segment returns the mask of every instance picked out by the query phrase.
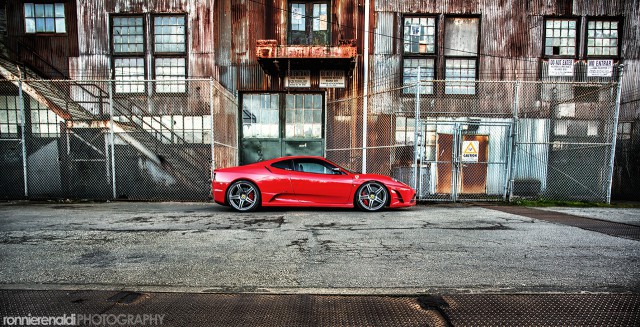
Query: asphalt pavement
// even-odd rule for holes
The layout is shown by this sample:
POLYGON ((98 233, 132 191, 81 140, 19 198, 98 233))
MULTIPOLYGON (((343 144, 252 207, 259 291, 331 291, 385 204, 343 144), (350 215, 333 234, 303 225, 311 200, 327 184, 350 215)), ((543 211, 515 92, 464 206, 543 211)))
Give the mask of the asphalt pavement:
MULTIPOLYGON (((0 204, 0 285, 3 309, 12 304, 18 314, 32 298, 89 292, 95 299, 120 290, 144 293, 143 299, 210 296, 210 304, 225 298, 221 295, 248 296, 289 296, 288 301, 306 299, 312 303, 334 303, 334 309, 355 307, 370 312, 362 302, 385 309, 387 299, 399 298, 402 306, 408 306, 421 315, 419 321, 429 325, 482 325, 482 313, 465 309, 471 307, 497 308, 481 305, 492 299, 502 307, 530 301, 538 308, 554 300, 542 300, 557 295, 559 303, 582 301, 593 309, 596 302, 618 311, 622 316, 609 316, 594 325, 606 325, 612 321, 637 322, 640 285, 640 244, 638 240, 497 210, 491 207, 456 203, 419 205, 411 208, 368 213, 353 210, 275 209, 239 214, 218 205, 207 203, 163 203, 117 202, 108 203, 9 202, 0 204), (426 306, 417 299, 435 296, 440 300, 426 306)), ((614 222, 623 226, 640 226, 640 209, 596 208, 577 209, 545 208, 556 213, 614 222)), ((564 318, 561 310, 555 325, 566 325, 572 311, 568 309, 564 318)), ((527 316, 527 310, 512 308, 521 317, 527 316)), ((371 316, 371 325, 385 325, 371 316)), ((307 310, 317 320, 321 313, 307 310)), ((323 320, 315 325, 334 325, 323 320)), ((12 314, 4 310, 0 315, 12 314)))

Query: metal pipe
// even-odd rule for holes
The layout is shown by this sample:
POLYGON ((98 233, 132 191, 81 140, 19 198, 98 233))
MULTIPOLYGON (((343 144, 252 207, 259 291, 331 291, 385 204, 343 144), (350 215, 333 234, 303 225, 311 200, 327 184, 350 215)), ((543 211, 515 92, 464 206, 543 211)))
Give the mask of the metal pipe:
POLYGON ((369 63, 369 44, 370 32, 369 28, 370 20, 369 16, 370 14, 370 0, 365 0, 364 27, 364 58, 363 91, 363 123, 362 146, 363 147, 362 154, 362 173, 366 173, 367 150, 366 148, 367 144, 368 114, 368 95, 369 63))
POLYGON ((417 68, 417 76, 415 105, 414 122, 414 154, 413 171, 413 175, 414 181, 413 186, 416 191, 418 190, 418 149, 419 151, 418 144, 418 123, 420 115, 420 65, 417 68))
POLYGON ((215 145, 214 122, 214 82, 212 77, 209 81, 210 91, 209 101, 210 101, 209 107, 210 111, 210 122, 211 144, 211 162, 210 173, 211 181, 213 181, 213 172, 216 167, 215 164, 215 145))
POLYGON ((615 158, 615 154, 617 142, 617 130, 619 121, 619 117, 621 102, 621 94, 624 71, 624 65, 620 63, 619 68, 619 76, 618 80, 616 100, 614 118, 612 130, 612 136, 609 167, 608 181, 608 185, 606 201, 607 204, 610 204, 611 200, 615 158))
MULTIPOLYGON (((515 170, 518 164, 518 143, 517 138, 519 131, 519 101, 521 84, 519 80, 516 84, 514 100, 513 109, 513 123, 511 129, 511 133, 510 138, 511 142, 510 157, 509 159, 510 163, 508 181, 509 181, 507 186, 509 190, 507 195, 510 203, 513 197, 513 193, 515 170)), ((507 193, 505 189, 505 198, 507 193)))
POLYGON ((112 195, 113 199, 117 199, 116 186, 116 182, 115 161, 115 154, 114 152, 115 148, 114 143, 115 139, 114 134, 114 123, 113 100, 113 80, 108 82, 109 105, 110 127, 110 141, 111 169, 112 191, 112 195))
POLYGON ((25 197, 28 197, 28 175, 27 156, 26 139, 25 135, 26 119, 24 104, 24 100, 22 82, 22 78, 21 75, 18 81, 19 91, 19 102, 21 122, 21 142, 22 154, 23 172, 24 194, 25 197))

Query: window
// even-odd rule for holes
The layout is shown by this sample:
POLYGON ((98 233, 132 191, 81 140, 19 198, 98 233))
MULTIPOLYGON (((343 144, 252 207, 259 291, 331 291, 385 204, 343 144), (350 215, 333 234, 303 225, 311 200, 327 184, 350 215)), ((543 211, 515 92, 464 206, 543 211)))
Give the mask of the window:
POLYGON ((286 106, 285 110, 286 114, 285 135, 286 138, 322 138, 322 96, 318 94, 286 94, 286 106))
POLYGON ((64 120, 44 105, 34 100, 30 101, 31 107, 30 114, 31 112, 31 118, 32 134, 43 137, 60 137, 60 123, 65 121, 64 120))
POLYGON ((187 69, 186 50, 187 45, 186 38, 186 17, 182 15, 159 15, 151 17, 153 24, 152 37, 148 37, 145 27, 145 17, 141 15, 131 15, 127 16, 115 16, 112 20, 112 43, 114 80, 123 82, 116 82, 115 93, 146 93, 146 86, 143 81, 147 78, 148 74, 153 73, 153 77, 156 81, 154 89, 155 93, 185 93, 187 89, 186 84, 187 69), (150 63, 146 63, 145 50, 149 46, 153 50, 150 63), (152 46, 148 45, 153 40, 152 46))
POLYGON ((546 57, 555 56, 561 56, 572 57, 576 56, 577 38, 576 39, 577 31, 577 21, 574 19, 547 19, 545 26, 545 48, 544 53, 546 57))
POLYGON ((146 87, 144 81, 146 76, 145 71, 146 69, 144 55, 145 46, 144 27, 144 20, 142 16, 123 16, 121 17, 113 17, 112 24, 112 50, 114 55, 113 64, 113 72, 115 81, 124 81, 115 83, 115 93, 145 93, 146 87), (137 83, 131 81, 142 81, 137 83))
POLYGON ((116 80, 115 87, 116 93, 143 93, 145 90, 145 83, 143 82, 145 74, 144 58, 114 58, 114 79, 116 80), (138 80, 142 82, 131 82, 138 80), (125 82, 116 82, 118 81, 127 81, 125 82))
POLYGON ((282 161, 279 161, 272 164, 271 166, 277 168, 287 170, 292 170, 292 164, 293 164, 292 160, 286 160, 282 161))
POLYGON ((618 124, 617 133, 617 139, 620 140, 628 140, 632 139, 633 123, 634 122, 621 122, 618 124))
POLYGON ((418 92, 421 94, 433 94, 434 90, 432 82, 423 82, 419 88, 414 85, 419 81, 433 81, 436 77, 435 69, 436 47, 436 17, 420 16, 404 17, 403 29, 404 37, 404 52, 402 77, 404 86, 403 93, 408 94, 414 94, 418 92))
POLYGON ((478 18, 447 17, 445 21, 445 47, 444 51, 445 59, 445 70, 444 74, 446 82, 445 87, 445 94, 466 94, 471 95, 475 94, 475 81, 477 78, 477 66, 479 42, 478 42, 480 22, 478 18))
POLYGON ((619 21, 610 21, 592 20, 587 22, 587 56, 609 56, 618 57, 618 51, 619 21))
POLYGON ((404 53, 435 54, 436 50, 435 44, 436 36, 436 17, 406 17, 404 20, 404 53))
POLYGON ((398 116, 396 119, 395 137, 397 145, 411 145, 414 143, 415 133, 414 134, 415 128, 415 119, 413 118, 398 116))
POLYGON ((324 161, 315 159, 299 159, 294 161, 295 170, 299 172, 315 173, 322 174, 342 174, 342 172, 332 170, 336 167, 324 161))
POLYGON ((18 138, 18 127, 21 123, 19 105, 18 106, 19 96, 0 96, 0 137, 5 138, 18 138))
MULTIPOLYGON (((424 82, 420 85, 419 94, 433 94, 434 90, 432 81, 435 79, 435 59, 431 58, 405 58, 403 62, 404 65, 403 70, 403 85, 408 86, 415 85, 419 80, 424 82)), ((409 93, 415 94, 416 91, 416 87, 405 87, 403 90, 404 94, 409 93)))
POLYGON ((275 138, 279 137, 279 104, 280 94, 248 94, 243 96, 242 105, 243 110, 242 112, 243 128, 242 132, 244 138, 275 138))
POLYGON ((446 81, 445 90, 445 94, 475 94, 476 59, 446 59, 445 68, 445 77, 446 81), (452 81, 461 81, 459 82, 450 82, 452 81), (467 82, 461 82, 463 81, 469 81, 467 82))
POLYGON ((26 33, 66 33, 65 11, 65 7, 63 3, 40 3, 36 4, 32 3, 25 3, 24 6, 25 28, 26 33))
POLYGON ((326 45, 330 44, 330 25, 330 10, 329 1, 289 1, 288 43, 294 45, 326 45))
POLYGON ((182 93, 186 92, 186 83, 184 80, 186 76, 186 67, 185 58, 157 58, 155 61, 155 70, 156 84, 155 91, 158 93, 182 93), (170 80, 180 80, 182 81, 166 82, 170 80))
POLYGON ((144 124, 142 124, 143 128, 152 134, 158 139, 165 143, 169 144, 182 142, 192 144, 211 144, 211 115, 195 116, 171 115, 165 115, 163 116, 147 116, 143 117, 144 124))

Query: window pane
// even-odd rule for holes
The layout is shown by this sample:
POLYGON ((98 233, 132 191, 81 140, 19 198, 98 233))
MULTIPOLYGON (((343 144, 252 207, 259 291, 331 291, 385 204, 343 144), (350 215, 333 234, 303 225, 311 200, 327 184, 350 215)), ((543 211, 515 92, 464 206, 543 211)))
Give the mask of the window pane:
POLYGON ((112 34, 113 38, 113 48, 115 53, 143 53, 144 48, 143 22, 142 17, 114 17, 113 20, 112 34))
POLYGON ((133 80, 144 80, 144 58, 116 58, 114 61, 114 74, 115 80, 128 81, 126 82, 116 82, 116 93, 140 93, 145 91, 145 86, 144 82, 130 82, 133 80))
POLYGON ((421 82, 419 90, 420 94, 433 94, 434 90, 433 85, 433 81, 435 78, 435 60, 431 58, 404 58, 403 77, 403 85, 405 86, 402 93, 409 94, 413 94, 417 91, 416 84, 420 79, 421 82))
POLYGON ((182 93, 186 92, 186 83, 184 80, 186 77, 186 62, 185 58, 159 58, 155 60, 155 79, 157 80, 155 90, 159 93, 182 93))
POLYGON ((175 52, 182 53, 186 51, 185 21, 183 16, 158 16, 154 18, 154 39, 155 41, 154 52, 175 52))
POLYGON ((550 56, 558 55, 569 56, 574 56, 576 52, 576 22, 573 20, 552 19, 547 21, 545 33, 545 55, 550 56))
MULTIPOLYGON (((272 98, 280 99, 278 94, 249 94, 243 96, 243 110, 242 114, 243 118, 243 136, 251 138, 277 138, 279 135, 279 126, 277 118, 275 121, 270 117, 277 117, 279 112, 279 106, 272 106, 272 98)), ((279 103, 279 101, 275 101, 275 103, 279 103)))
POLYGON ((313 4, 313 31, 326 31, 328 28, 327 5, 328 4, 313 4))
POLYGON ((306 20, 305 19, 305 4, 299 4, 295 3, 291 5, 291 30, 296 31, 305 31, 306 20))
POLYGON ((605 55, 618 56, 618 37, 617 22, 607 21, 591 21, 588 23, 587 38, 587 55, 605 55))
POLYGON ((450 56, 477 56, 478 50, 479 18, 459 18, 446 18, 445 23, 445 55, 450 56))
POLYGON ((36 26, 35 19, 31 18, 27 18, 26 20, 25 18, 25 27, 26 33, 35 33, 36 31, 36 26))
POLYGON ((435 17, 407 17, 404 21, 404 53, 435 53, 435 17))
POLYGON ((24 5, 25 17, 34 17, 34 7, 33 3, 25 3, 24 5))
POLYGON ((59 18, 63 18, 65 17, 64 8, 64 4, 60 3, 56 3, 55 6, 55 17, 59 18))
POLYGON ((66 33, 66 28, 65 19, 63 18, 56 18, 55 23, 56 24, 55 27, 56 33, 66 33))
POLYGON ((447 59, 445 66, 445 77, 446 81, 445 88, 445 94, 475 94, 476 66, 476 59, 447 59), (467 82, 458 82, 460 81, 469 81, 467 82))

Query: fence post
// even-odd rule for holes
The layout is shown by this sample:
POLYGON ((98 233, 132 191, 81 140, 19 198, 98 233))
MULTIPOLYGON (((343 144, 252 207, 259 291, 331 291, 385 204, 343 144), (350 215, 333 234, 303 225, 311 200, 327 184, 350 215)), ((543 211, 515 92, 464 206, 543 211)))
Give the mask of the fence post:
POLYGON ((114 134, 114 122, 113 99, 113 80, 109 80, 108 83, 109 105, 110 127, 110 141, 111 163, 112 190, 112 198, 115 199, 117 198, 116 187, 116 181, 115 160, 115 154, 114 152, 115 148, 114 143, 115 139, 114 134))
POLYGON ((612 192, 612 187, 614 170, 615 156, 617 141, 617 132, 619 120, 619 116, 621 103, 621 94, 624 71, 624 65, 620 63, 619 68, 619 75, 617 89, 614 118, 611 138, 612 136, 611 144, 609 168, 608 177, 608 187, 606 201, 607 204, 610 204, 611 200, 612 192))
POLYGON ((214 125, 214 82, 212 77, 209 81, 210 91, 209 99, 210 121, 211 145, 211 168, 210 166, 211 174, 211 181, 213 181, 213 172, 216 167, 215 160, 215 137, 214 130, 215 132, 214 125))
POLYGON ((420 114, 420 65, 417 68, 417 76, 415 105, 414 122, 414 151, 413 174, 413 187, 416 191, 417 194, 419 185, 418 180, 418 145, 418 130, 420 114))
MULTIPOLYGON (((513 197, 514 180, 515 172, 518 162, 517 158, 518 154, 517 147, 518 149, 518 143, 517 139, 519 131, 519 104, 521 84, 520 81, 517 81, 515 91, 514 97, 513 112, 513 120, 511 128, 511 148, 509 162, 509 171, 508 182, 505 186, 508 190, 508 197, 510 203, 513 197)), ((505 197, 507 196, 507 191, 505 188, 505 197)))
POLYGON ((18 80, 19 98, 19 104, 21 124, 21 138, 22 158, 23 170, 24 192, 24 196, 28 198, 28 176, 27 155, 26 138, 25 134, 26 122, 26 118, 24 105, 24 101, 22 79, 21 75, 18 80))

